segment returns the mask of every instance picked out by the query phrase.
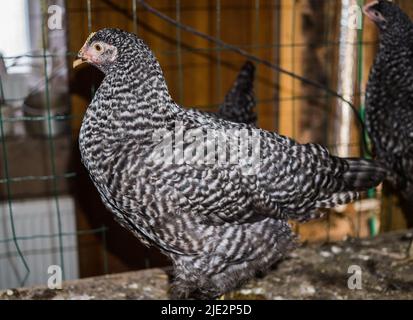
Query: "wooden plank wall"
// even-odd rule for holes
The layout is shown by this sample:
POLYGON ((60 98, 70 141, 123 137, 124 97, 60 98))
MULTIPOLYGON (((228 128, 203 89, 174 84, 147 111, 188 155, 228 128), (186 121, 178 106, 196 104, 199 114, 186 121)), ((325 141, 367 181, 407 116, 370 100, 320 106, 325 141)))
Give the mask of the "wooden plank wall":
MULTIPOLYGON (((303 44, 302 21, 301 16, 303 8, 303 1, 281 0, 281 5, 280 9, 282 13, 280 17, 281 30, 280 37, 280 64, 285 70, 289 70, 301 75, 302 73, 302 61, 303 48, 295 44, 303 44)), ((299 137, 300 117, 300 101, 293 98, 301 94, 301 82, 285 74, 280 74, 280 95, 279 118, 279 133, 296 139, 299 137)))

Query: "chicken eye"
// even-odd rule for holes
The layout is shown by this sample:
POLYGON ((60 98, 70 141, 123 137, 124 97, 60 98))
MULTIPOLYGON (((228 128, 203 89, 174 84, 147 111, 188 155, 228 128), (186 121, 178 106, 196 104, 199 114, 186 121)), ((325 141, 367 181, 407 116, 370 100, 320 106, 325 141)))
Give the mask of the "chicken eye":
POLYGON ((100 44, 96 44, 95 43, 94 48, 97 52, 101 52, 103 49, 103 48, 100 44))

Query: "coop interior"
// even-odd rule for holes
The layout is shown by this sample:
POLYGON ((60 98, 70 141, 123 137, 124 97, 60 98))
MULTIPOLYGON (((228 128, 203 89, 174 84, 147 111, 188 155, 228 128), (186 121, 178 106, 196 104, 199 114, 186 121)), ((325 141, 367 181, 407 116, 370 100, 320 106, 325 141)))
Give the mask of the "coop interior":
MULTIPOLYGON (((0 2, 0 68, 1 98, 0 129, 0 299, 114 299, 160 299, 168 297, 168 274, 171 262, 156 249, 147 247, 116 223, 111 213, 105 208, 80 159, 78 137, 84 113, 104 75, 91 65, 73 71, 72 64, 90 33, 106 27, 116 27, 136 34, 148 44, 160 62, 174 101, 187 108, 216 111, 246 60, 251 60, 256 66, 255 90, 258 127, 291 137, 301 143, 318 143, 328 147, 331 153, 343 157, 371 157, 361 142, 367 139, 358 119, 364 119, 365 91, 370 69, 378 48, 378 28, 362 15, 363 0, 155 0, 143 1, 154 10, 149 10, 138 0, 14 0, 0 2), (61 267, 64 284, 62 290, 48 290, 49 268, 53 264, 61 267)), ((365 194, 356 203, 329 210, 323 218, 303 224, 292 223, 292 228, 300 237, 301 246, 277 265, 267 276, 255 279, 233 294, 233 298, 269 299, 354 298, 413 298, 413 263, 401 263, 412 236, 413 214, 402 210, 397 196, 389 192, 385 183, 365 194), (363 289, 350 291, 347 284, 348 267, 359 264, 363 271, 363 289)), ((398 4, 413 18, 413 1, 397 0, 398 4)))

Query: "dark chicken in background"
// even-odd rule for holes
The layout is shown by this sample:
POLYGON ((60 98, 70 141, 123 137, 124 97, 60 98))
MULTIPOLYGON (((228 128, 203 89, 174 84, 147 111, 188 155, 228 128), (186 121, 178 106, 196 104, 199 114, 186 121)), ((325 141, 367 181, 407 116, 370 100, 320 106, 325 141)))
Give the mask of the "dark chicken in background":
POLYGON ((256 125, 257 120, 257 116, 254 110, 256 103, 254 92, 255 67, 253 63, 248 60, 241 69, 234 84, 226 96, 224 103, 220 106, 218 111, 216 114, 219 118, 234 122, 256 125))
MULTIPOLYGON (((399 195, 403 210, 410 227, 413 227, 413 21, 396 4, 385 0, 371 2, 364 7, 364 13, 379 27, 380 39, 379 50, 370 73, 366 94, 366 126, 372 141, 376 158, 386 166, 391 174, 388 182, 399 195)), ((410 244, 409 256, 413 257, 413 248, 410 244)))
MULTIPOLYGON (((82 159, 104 203, 113 213, 117 221, 147 245, 154 245, 172 260, 176 272, 171 292, 175 298, 213 298, 237 288, 259 272, 264 272, 295 246, 295 238, 288 223, 289 219, 304 221, 320 216, 318 210, 348 203, 357 199, 359 193, 378 185, 386 175, 385 170, 372 160, 335 158, 322 146, 314 144, 301 145, 291 139, 247 125, 223 120, 209 114, 181 108, 171 98, 158 62, 149 48, 135 35, 116 29, 103 29, 90 36, 79 53, 79 62, 88 62, 101 70, 106 75, 86 112, 79 137, 82 159), (182 136, 193 128, 203 133, 212 131, 221 138, 229 139, 234 130, 258 134, 259 157, 255 174, 244 174, 242 157, 238 162, 197 162, 153 161, 152 155, 160 143, 153 139, 154 132, 164 129, 182 136)), ((193 155, 197 145, 182 143, 184 154, 193 155)), ((220 145, 225 155, 231 153, 228 145, 220 145)))

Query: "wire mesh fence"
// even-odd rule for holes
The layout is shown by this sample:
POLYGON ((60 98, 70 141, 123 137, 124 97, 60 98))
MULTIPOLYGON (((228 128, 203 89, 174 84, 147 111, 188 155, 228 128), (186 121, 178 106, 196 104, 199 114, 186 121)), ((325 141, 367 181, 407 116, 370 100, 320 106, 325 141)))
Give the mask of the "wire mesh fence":
MULTIPOLYGON (((23 30, 30 35, 26 51, 16 55, 5 54, 2 59, 8 72, 0 73, 1 110, 0 114, 1 158, 0 194, 1 198, 0 267, 0 288, 45 283, 48 265, 60 265, 66 279, 159 265, 165 262, 149 249, 132 249, 137 243, 112 231, 115 226, 97 203, 94 188, 85 188, 85 173, 80 164, 76 141, 79 128, 85 108, 98 85, 99 74, 90 69, 73 74, 68 67, 90 32, 105 27, 117 27, 136 33, 148 43, 159 59, 174 98, 185 107, 196 107, 203 110, 216 110, 241 65, 247 58, 258 66, 255 85, 259 126, 265 129, 274 130, 303 142, 317 142, 328 146, 333 153, 345 156, 370 155, 363 146, 365 137, 362 123, 365 86, 369 69, 377 46, 375 27, 362 20, 361 10, 364 0, 323 1, 319 0, 229 0, 201 1, 171 0, 165 1, 113 0, 61 1, 36 0, 24 1, 23 30), (13 74, 13 68, 29 65, 25 71, 13 74), (28 105, 32 96, 39 98, 40 105, 28 105), (35 74, 34 79, 27 80, 22 75, 35 74)), ((304 240, 324 241, 342 239, 346 236, 363 236, 376 235, 380 224, 390 229, 392 224, 394 203, 387 201, 382 204, 382 192, 372 190, 365 199, 353 205, 335 210, 322 221, 295 227, 304 240)), ((409 1, 398 1, 412 14, 409 1)))

